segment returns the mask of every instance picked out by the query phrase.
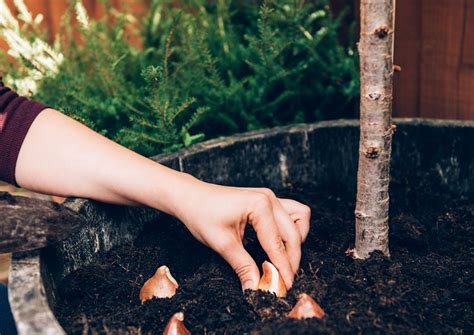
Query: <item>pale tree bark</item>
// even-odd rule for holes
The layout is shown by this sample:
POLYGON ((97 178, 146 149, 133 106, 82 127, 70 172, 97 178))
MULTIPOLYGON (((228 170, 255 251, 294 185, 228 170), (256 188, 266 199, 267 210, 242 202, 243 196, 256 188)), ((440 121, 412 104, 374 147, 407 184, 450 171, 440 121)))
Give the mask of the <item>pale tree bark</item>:
POLYGON ((388 240, 389 180, 392 135, 394 128, 392 121, 393 60, 395 0, 361 0, 361 35, 359 44, 361 87, 359 165, 358 169, 356 217, 356 246, 354 252, 354 257, 366 259, 372 251, 378 250, 389 256, 388 240))

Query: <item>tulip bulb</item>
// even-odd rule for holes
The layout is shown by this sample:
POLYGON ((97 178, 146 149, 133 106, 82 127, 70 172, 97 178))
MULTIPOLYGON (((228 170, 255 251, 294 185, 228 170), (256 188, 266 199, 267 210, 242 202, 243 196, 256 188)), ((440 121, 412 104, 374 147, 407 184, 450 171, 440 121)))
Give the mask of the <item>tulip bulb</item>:
POLYGON ((258 289, 272 293, 276 294, 277 297, 285 297, 287 292, 285 284, 279 272, 273 264, 267 261, 262 264, 263 271, 263 275, 260 280, 258 285, 258 289))
POLYGON ((160 266, 157 270, 153 276, 147 280, 143 286, 140 291, 140 299, 142 304, 146 301, 155 298, 170 298, 174 296, 179 285, 175 279, 171 274, 169 268, 166 266, 160 266))
POLYGON ((178 312, 173 315, 170 319, 163 333, 163 335, 191 335, 190 331, 186 328, 183 321, 184 321, 184 315, 182 312, 178 312))
POLYGON ((317 317, 315 318, 321 319, 325 316, 325 312, 313 298, 307 294, 303 293, 299 297, 297 302, 289 314, 289 317, 297 319, 310 318, 317 317))

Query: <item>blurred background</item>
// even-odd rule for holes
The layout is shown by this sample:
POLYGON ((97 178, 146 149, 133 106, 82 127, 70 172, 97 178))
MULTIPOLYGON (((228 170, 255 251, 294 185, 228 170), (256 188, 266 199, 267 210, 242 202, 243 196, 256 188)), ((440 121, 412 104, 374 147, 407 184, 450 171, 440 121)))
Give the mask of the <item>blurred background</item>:
MULTIPOLYGON (((52 0, 0 0, 0 67, 3 71, 6 83, 24 94, 53 106, 118 142, 145 155, 173 151, 201 140, 251 130, 300 122, 312 122, 329 119, 357 117, 359 84, 356 43, 358 38, 358 0, 267 1, 264 7, 260 1, 198 0, 84 0, 80 1, 52 0)), ((402 73, 395 73, 393 116, 469 120, 474 120, 474 0, 396 0, 395 64, 401 65, 402 73)), ((58 201, 63 199, 34 194, 0 183, 0 191, 58 201)), ((0 255, 0 282, 6 282, 9 255, 0 255)))
MULTIPOLYGON (((404 117, 418 117, 452 119, 474 119, 474 40, 474 2, 467 0, 397 0, 396 8, 395 63, 402 66, 403 72, 395 77, 394 106, 394 115, 404 117)), ((45 17, 42 26, 48 29, 51 41, 59 30, 61 18, 67 7, 67 0, 24 0, 28 7, 35 14, 42 13, 45 17)), ((345 7, 350 10, 345 20, 347 25, 358 18, 358 0, 334 0, 330 2, 338 13, 345 7)), ((117 7, 130 6, 133 12, 141 16, 146 12, 152 0, 114 0, 110 2, 117 7)), ((100 17, 104 10, 99 0, 83 0, 84 5, 92 17, 100 17)), ((13 0, 5 0, 15 13, 13 0)), ((6 51, 6 44, 0 37, 0 47, 6 51)))

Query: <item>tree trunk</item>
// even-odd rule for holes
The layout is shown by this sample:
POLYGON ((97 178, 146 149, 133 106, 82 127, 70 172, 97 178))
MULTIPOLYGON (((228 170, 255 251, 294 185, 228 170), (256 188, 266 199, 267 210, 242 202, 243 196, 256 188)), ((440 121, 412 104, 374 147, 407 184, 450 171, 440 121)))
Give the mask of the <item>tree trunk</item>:
POLYGON ((356 215, 356 245, 354 253, 355 258, 366 259, 372 251, 378 250, 389 256, 388 240, 389 180, 392 135, 394 128, 391 117, 392 107, 394 27, 395 0, 361 0, 361 35, 359 45, 361 86, 359 163, 358 170, 356 215))
POLYGON ((26 251, 40 248, 52 243, 63 239, 70 235, 74 231, 78 230, 83 222, 82 216, 66 207, 52 202, 22 197, 14 197, 9 194, 4 192, 0 192, 0 253, 26 251))

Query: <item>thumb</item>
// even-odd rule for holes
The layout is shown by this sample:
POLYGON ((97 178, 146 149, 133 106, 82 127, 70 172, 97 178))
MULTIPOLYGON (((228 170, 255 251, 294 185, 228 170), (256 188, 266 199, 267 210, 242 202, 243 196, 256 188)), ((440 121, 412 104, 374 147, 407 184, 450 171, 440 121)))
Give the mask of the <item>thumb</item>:
POLYGON ((248 252, 244 248, 240 241, 234 244, 231 248, 226 248, 228 249, 224 252, 220 254, 226 260, 236 273, 240 280, 242 286, 242 290, 248 290, 246 289, 256 290, 260 279, 260 274, 257 266, 255 262, 248 252))

